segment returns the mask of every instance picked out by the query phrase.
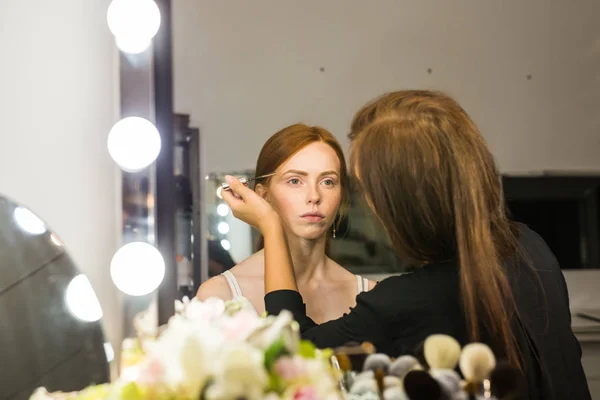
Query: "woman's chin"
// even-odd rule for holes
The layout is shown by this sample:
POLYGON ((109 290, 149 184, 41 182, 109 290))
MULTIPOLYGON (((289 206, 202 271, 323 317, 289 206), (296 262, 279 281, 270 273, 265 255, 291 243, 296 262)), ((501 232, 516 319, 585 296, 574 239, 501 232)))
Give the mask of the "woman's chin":
POLYGON ((295 232, 295 235, 299 238, 306 240, 316 240, 320 239, 325 236, 327 230, 321 227, 317 228, 311 227, 309 227, 304 229, 300 229, 295 232))

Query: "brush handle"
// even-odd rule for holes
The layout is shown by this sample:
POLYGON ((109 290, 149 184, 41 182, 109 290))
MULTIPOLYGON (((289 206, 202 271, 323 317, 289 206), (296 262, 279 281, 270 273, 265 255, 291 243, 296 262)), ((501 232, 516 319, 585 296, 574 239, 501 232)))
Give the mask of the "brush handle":
MULTIPOLYGON (((238 179, 242 184, 246 184, 255 179, 249 179, 245 178, 241 177, 243 178, 238 178, 238 179)), ((222 183, 221 188, 222 186, 222 190, 231 190, 230 185, 227 183, 222 183)))

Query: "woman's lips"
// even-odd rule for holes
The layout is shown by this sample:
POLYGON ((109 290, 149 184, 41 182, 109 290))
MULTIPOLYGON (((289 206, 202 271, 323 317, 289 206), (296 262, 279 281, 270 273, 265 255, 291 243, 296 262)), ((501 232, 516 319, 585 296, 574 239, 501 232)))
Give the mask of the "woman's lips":
POLYGON ((309 216, 303 216, 302 218, 310 222, 314 223, 322 221, 324 218, 320 216, 317 216, 311 215, 309 216))
POLYGON ((308 213, 304 214, 300 217, 307 221, 313 223, 321 222, 325 217, 325 216, 319 213, 308 213))

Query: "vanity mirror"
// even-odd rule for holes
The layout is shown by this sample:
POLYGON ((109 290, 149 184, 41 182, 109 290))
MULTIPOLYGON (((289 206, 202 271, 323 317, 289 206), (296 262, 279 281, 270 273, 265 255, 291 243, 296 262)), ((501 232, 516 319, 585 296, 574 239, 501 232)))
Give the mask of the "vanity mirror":
POLYGON ((109 358, 113 357, 112 348, 105 339, 102 324, 103 313, 95 293, 88 279, 73 262, 58 235, 50 230, 41 219, 28 209, 0 195, 0 320, 2 324, 0 339, 0 358, 2 362, 2 372, 0 376, 0 399, 28 399, 34 389, 43 386, 50 390, 68 391, 81 389, 93 382, 102 383, 109 381, 109 358))

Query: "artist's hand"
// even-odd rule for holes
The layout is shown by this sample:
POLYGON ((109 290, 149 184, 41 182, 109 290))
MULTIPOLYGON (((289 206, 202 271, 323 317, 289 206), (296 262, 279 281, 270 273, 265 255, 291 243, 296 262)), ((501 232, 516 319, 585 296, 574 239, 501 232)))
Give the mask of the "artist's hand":
POLYGON ((221 195, 231 209, 234 216, 239 219, 259 229, 264 236, 267 233, 272 229, 277 229, 280 225, 280 219, 278 214, 267 201, 234 177, 230 176, 226 176, 226 180, 232 190, 222 190, 221 195))

